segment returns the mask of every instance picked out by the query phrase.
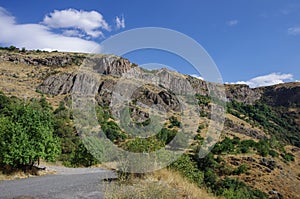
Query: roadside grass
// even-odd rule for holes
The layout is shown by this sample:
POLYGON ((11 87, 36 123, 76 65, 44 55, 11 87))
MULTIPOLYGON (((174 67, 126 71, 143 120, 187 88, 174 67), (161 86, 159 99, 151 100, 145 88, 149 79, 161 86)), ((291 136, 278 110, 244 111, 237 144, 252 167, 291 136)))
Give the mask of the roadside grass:
POLYGON ((214 199, 216 198, 203 189, 201 189, 181 176, 180 174, 174 171, 168 169, 164 169, 146 174, 142 177, 136 177, 132 176, 129 180, 124 181, 120 180, 117 183, 109 184, 105 187, 105 198, 112 199, 133 199, 131 198, 140 199, 198 199, 214 199))
POLYGON ((35 165, 31 168, 21 169, 22 168, 13 168, 6 165, 7 166, 0 165, 0 181, 3 180, 8 180, 21 179, 30 177, 47 175, 56 173, 55 171, 42 169, 43 167, 54 166, 62 166, 62 163, 60 162, 47 162, 41 159, 40 166, 35 165))

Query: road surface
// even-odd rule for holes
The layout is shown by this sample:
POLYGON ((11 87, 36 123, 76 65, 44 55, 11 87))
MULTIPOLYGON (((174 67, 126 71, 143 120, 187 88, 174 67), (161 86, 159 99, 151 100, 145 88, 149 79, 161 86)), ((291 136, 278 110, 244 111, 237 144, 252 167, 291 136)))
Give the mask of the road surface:
POLYGON ((27 196, 27 198, 44 199, 104 199, 105 190, 111 183, 105 179, 113 179, 117 176, 111 171, 99 168, 78 168, 74 169, 61 167, 52 167, 52 169, 57 171, 57 174, 16 180, 6 181, 0 181, 0 198, 2 199, 23 198, 19 196, 27 196))

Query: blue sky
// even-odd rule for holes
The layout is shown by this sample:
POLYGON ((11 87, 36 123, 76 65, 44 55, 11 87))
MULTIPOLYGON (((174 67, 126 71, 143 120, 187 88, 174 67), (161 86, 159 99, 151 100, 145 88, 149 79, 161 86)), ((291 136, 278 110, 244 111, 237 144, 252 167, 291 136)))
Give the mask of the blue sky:
MULTIPOLYGON (((0 23, 2 27, 0 31, 0 44, 4 46, 15 45, 19 47, 46 49, 51 50, 57 49, 67 51, 89 51, 110 36, 132 28, 149 27, 160 27, 169 28, 185 34, 200 43, 210 55, 218 66, 224 82, 230 82, 246 83, 253 87, 283 82, 300 80, 300 1, 296 0, 223 0, 159 0, 84 0, 28 0, 24 1, 16 0, 0 0, 0 23)), ((188 63, 173 55, 153 50, 146 50, 139 52, 134 52, 124 56, 136 63, 141 64, 154 62, 169 66, 185 74, 192 74, 196 73, 188 63)))

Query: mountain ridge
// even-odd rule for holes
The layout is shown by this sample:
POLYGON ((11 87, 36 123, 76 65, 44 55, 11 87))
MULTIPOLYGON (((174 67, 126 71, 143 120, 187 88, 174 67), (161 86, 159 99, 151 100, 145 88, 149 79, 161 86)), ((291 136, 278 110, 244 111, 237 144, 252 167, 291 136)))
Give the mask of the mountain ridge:
MULTIPOLYGON (((131 96, 134 103, 130 104, 132 115, 139 126, 149 120, 149 112, 137 105, 144 104, 149 106, 154 105, 161 110, 168 110, 176 114, 181 109, 176 95, 191 93, 197 96, 202 121, 208 122, 212 105, 219 102, 210 95, 213 87, 218 91, 218 84, 208 82, 186 75, 165 69, 150 71, 141 68, 126 59, 113 55, 91 55, 79 53, 72 53, 29 51, 22 52, 18 51, 0 50, 0 91, 9 96, 16 96, 22 99, 38 98, 44 95, 55 108, 60 106, 61 102, 68 103, 76 80, 87 80, 96 86, 92 88, 87 84, 80 88, 84 91, 94 90, 96 94, 95 98, 98 104, 103 107, 109 107, 114 90, 122 79, 130 78, 143 80, 147 83, 140 86, 131 96), (102 76, 98 83, 94 84, 82 66, 90 66, 85 69, 95 71, 102 76)), ((300 118, 300 82, 293 82, 258 88, 251 88, 247 85, 233 84, 224 84, 225 97, 220 99, 227 103, 225 126, 222 135, 213 152, 215 157, 223 158, 220 162, 226 170, 219 168, 215 171, 221 178, 234 177, 254 188, 259 189, 270 196, 279 191, 278 199, 282 195, 287 198, 298 198, 297 189, 292 187, 299 183, 300 138, 299 134, 300 118), (248 165, 250 171, 239 175, 233 170, 244 164, 248 165), (234 148, 224 153, 221 148, 223 142, 234 148), (253 140, 257 145, 246 148, 240 143, 247 143, 253 140), (271 147, 266 155, 263 150, 266 144, 271 147), (275 182, 276 178, 282 178, 287 175, 286 181, 275 182), (276 146, 278 139, 283 146, 276 146), (295 161, 289 161, 290 153, 295 161), (268 153, 281 155, 274 157, 268 153), (289 188, 282 187, 285 183, 289 188)), ((206 126, 199 124, 199 136, 205 132, 206 126)), ((192 147, 197 146, 198 140, 194 140, 192 147)))

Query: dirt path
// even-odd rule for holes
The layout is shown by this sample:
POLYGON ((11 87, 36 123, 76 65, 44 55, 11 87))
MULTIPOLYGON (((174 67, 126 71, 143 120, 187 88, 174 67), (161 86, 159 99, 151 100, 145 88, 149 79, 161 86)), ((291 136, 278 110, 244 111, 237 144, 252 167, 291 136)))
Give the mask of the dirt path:
POLYGON ((25 179, 6 181, 0 181, 0 199, 10 199, 22 196, 29 196, 34 198, 43 199, 100 199, 104 198, 105 190, 111 184, 104 179, 112 179, 116 177, 115 173, 111 171, 99 168, 69 168, 61 167, 51 166, 46 168, 49 170, 55 170, 58 174, 38 177, 34 177, 25 179))

